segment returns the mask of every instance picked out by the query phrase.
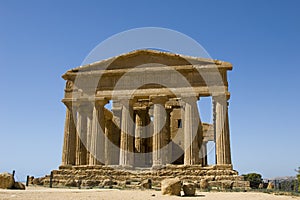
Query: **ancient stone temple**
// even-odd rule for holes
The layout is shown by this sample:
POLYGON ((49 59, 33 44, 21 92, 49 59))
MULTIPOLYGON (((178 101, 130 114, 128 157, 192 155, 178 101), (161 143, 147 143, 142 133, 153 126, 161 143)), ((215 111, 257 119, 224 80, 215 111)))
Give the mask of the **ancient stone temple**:
POLYGON ((232 65, 227 62, 203 58, 193 57, 151 50, 137 50, 125 54, 69 70, 62 76, 66 81, 65 95, 62 101, 66 107, 66 114, 62 160, 59 170, 53 170, 53 183, 59 185, 67 185, 71 182, 82 182, 89 181, 97 184, 108 178, 113 181, 118 181, 151 179, 158 182, 166 177, 178 177, 183 180, 201 181, 206 180, 211 187, 222 185, 224 181, 231 181, 228 187, 246 187, 247 184, 232 167, 230 147, 230 138, 228 112, 228 102, 230 95, 228 89, 227 72, 232 69, 232 65), (197 102, 206 97, 210 97, 212 102, 213 124, 202 122, 197 102), (209 165, 207 157, 208 153, 207 144, 210 140, 215 142, 215 161, 214 165, 209 165))

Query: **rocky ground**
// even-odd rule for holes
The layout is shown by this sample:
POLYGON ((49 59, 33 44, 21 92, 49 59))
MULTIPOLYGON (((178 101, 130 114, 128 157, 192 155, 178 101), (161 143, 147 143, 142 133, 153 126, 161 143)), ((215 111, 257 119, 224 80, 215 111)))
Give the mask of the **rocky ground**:
POLYGON ((0 199, 3 200, 45 200, 87 200, 116 199, 133 200, 144 199, 142 200, 167 199, 182 199, 187 200, 191 199, 216 200, 240 200, 244 199, 251 200, 287 200, 291 199, 295 200, 300 199, 300 197, 286 196, 281 196, 272 194, 249 192, 196 192, 196 196, 192 197, 167 196, 161 194, 161 191, 149 190, 127 190, 105 189, 61 189, 53 188, 53 189, 42 187, 31 186, 26 188, 26 190, 8 190, 0 189, 0 199))

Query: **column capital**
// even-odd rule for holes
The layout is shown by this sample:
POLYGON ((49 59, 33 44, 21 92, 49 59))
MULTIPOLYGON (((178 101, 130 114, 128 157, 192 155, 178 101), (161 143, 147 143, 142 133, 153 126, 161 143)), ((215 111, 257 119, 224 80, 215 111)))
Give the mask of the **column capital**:
POLYGON ((187 94, 183 94, 182 96, 181 94, 181 100, 187 103, 189 102, 193 102, 194 101, 195 102, 199 100, 200 98, 197 94, 197 96, 187 94))
POLYGON ((75 105, 79 113, 86 114, 86 115, 90 115, 92 114, 92 110, 93 108, 91 102, 87 101, 77 101, 77 103, 76 101, 74 105, 73 103, 73 108, 75 105))
POLYGON ((151 95, 149 98, 152 103, 157 104, 164 104, 170 99, 165 95, 151 95))
POLYGON ((65 100, 61 101, 64 103, 67 108, 71 110, 74 105, 74 102, 72 101, 63 101, 65 100))
POLYGON ((213 95, 212 98, 213 101, 224 102, 228 101, 230 99, 230 95, 220 94, 222 95, 213 95))
POLYGON ((133 111, 140 112, 144 112, 148 110, 148 107, 144 106, 140 107, 136 107, 132 108, 135 110, 133 111))
POLYGON ((99 98, 95 98, 94 100, 95 102, 95 106, 104 106, 110 101, 106 98, 103 97, 99 98))
POLYGON ((62 102, 63 103, 64 103, 67 108, 71 109, 75 107, 78 107, 80 103, 79 99, 75 98, 65 98, 61 100, 62 102))

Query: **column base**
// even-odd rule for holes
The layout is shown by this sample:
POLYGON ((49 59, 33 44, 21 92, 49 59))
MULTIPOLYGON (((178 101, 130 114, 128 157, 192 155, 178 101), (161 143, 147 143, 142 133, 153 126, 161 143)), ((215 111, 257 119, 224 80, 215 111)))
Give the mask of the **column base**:
POLYGON ((167 166, 162 164, 160 165, 153 165, 151 168, 151 170, 158 170, 166 167, 167 166))
POLYGON ((118 165, 118 169, 124 169, 128 170, 132 170, 135 168, 131 165, 118 165))
POLYGON ((70 169, 74 166, 76 165, 63 164, 59 166, 59 169, 70 169))
POLYGON ((233 167, 232 164, 216 164, 215 166, 220 169, 224 168, 225 169, 231 169, 232 171, 233 167))

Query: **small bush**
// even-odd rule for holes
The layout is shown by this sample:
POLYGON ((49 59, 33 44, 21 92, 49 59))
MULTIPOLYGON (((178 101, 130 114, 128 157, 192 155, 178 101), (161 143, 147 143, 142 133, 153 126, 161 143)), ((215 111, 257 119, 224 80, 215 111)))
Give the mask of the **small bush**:
POLYGON ((298 171, 297 169, 298 175, 297 176, 299 185, 298 188, 298 192, 300 192, 300 167, 298 167, 298 171))
POLYGON ((250 183, 250 187, 253 189, 258 189, 260 183, 262 183, 262 178, 261 174, 253 173, 248 173, 250 174, 241 175, 244 176, 244 180, 247 181, 251 182, 250 183))

